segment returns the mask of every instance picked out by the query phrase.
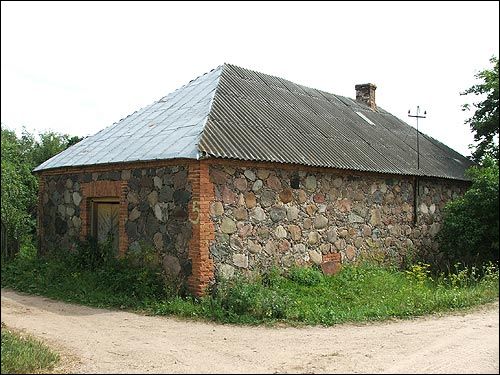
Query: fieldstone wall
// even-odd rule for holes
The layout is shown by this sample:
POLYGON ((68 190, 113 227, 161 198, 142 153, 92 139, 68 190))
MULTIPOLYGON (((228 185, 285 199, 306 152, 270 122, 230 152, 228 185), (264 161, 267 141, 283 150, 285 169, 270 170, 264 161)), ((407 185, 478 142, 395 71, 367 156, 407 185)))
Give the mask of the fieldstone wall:
MULTIPOLYGON (((108 195, 122 194, 126 196, 118 197, 126 206, 124 221, 119 222, 126 237, 125 251, 134 252, 144 251, 146 248, 153 249, 162 256, 164 267, 169 275, 187 278, 191 272, 191 266, 188 257, 188 243, 191 237, 191 224, 188 219, 188 206, 191 196, 191 184, 187 181, 188 166, 177 165, 154 168, 135 168, 120 170, 111 170, 99 172, 79 171, 69 174, 42 174, 40 180, 40 213, 39 217, 40 233, 40 246, 43 252, 57 248, 73 250, 77 240, 90 231, 90 213, 81 212, 88 208, 84 201, 91 198, 83 187, 101 181, 115 182, 120 181, 126 188, 119 192, 113 191, 108 195)), ((101 189, 107 185, 100 184, 101 189)))
POLYGON ((413 222, 414 179, 408 177, 386 178, 381 175, 318 172, 312 169, 298 171, 291 169, 245 167, 243 163, 222 166, 213 164, 210 170, 210 177, 215 189, 215 200, 210 207, 210 214, 215 226, 215 240, 211 243, 210 251, 218 274, 230 276, 237 270, 264 270, 274 265, 287 268, 295 264, 322 263, 325 254, 340 253, 343 262, 354 261, 363 255, 382 254, 397 259, 413 248, 419 251, 438 254, 437 244, 433 239, 440 229, 441 212, 446 202, 464 192, 465 184, 439 179, 419 180, 418 223, 413 222))

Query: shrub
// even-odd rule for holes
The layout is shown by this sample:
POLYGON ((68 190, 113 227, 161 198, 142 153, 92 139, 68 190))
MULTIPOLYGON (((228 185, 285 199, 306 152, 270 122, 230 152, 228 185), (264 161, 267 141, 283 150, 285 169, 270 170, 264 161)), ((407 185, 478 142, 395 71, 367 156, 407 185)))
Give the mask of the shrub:
MULTIPOLYGON (((218 285, 214 290, 211 297, 212 301, 210 302, 212 311, 220 315, 233 316, 247 316, 249 321, 269 319, 280 319, 285 317, 287 307, 291 302, 289 298, 278 290, 265 286, 261 277, 253 279, 240 275, 229 280, 220 280, 218 285), (224 312, 222 315, 218 309, 222 309, 224 312)), ((278 277, 276 273, 271 273, 271 280, 278 277)))
POLYGON ((438 240, 445 255, 444 264, 439 264, 440 268, 450 270, 451 266, 458 262, 468 267, 475 266, 479 268, 488 261, 498 262, 499 256, 499 174, 498 163, 491 159, 486 159, 483 167, 474 167, 468 171, 473 180, 472 185, 462 197, 448 203, 445 208, 442 228, 438 236, 438 240))

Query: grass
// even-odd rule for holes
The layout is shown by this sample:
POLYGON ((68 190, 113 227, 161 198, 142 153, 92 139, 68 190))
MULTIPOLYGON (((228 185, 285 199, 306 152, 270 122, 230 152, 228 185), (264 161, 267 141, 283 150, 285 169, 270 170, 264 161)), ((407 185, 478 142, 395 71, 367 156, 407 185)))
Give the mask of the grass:
POLYGON ((224 323, 254 324, 283 322, 289 324, 331 325, 346 322, 356 322, 387 319, 395 317, 409 317, 466 308, 493 301, 499 297, 498 269, 491 265, 481 270, 471 269, 459 269, 447 276, 430 277, 428 264, 416 264, 405 271, 370 264, 346 265, 336 276, 325 276, 316 268, 295 268, 284 274, 275 269, 264 275, 251 278, 239 277, 229 280, 223 280, 207 296, 200 299, 174 296, 164 287, 160 272, 144 266, 134 267, 125 261, 115 261, 91 267, 76 266, 67 255, 64 260, 58 259, 19 256, 12 261, 2 263, 2 286, 29 293, 41 295, 64 301, 99 307, 124 308, 156 315, 173 315, 197 319, 206 319, 224 323))
POLYGON ((23 335, 6 328, 2 321, 1 336, 1 373, 37 373, 52 369, 59 360, 59 355, 53 352, 45 345, 39 341, 29 336, 23 335))

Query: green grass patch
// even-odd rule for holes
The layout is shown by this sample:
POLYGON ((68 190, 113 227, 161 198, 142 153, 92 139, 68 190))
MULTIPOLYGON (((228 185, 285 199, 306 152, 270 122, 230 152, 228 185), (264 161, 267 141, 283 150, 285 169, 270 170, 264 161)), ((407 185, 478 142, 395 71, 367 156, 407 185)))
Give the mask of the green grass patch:
POLYGON ((286 273, 275 269, 263 275, 250 277, 239 276, 229 280, 221 280, 207 296, 199 299, 176 296, 166 286, 159 270, 141 264, 133 266, 129 261, 112 261, 88 268, 75 266, 69 259, 18 256, 15 260, 2 264, 2 286, 29 293, 96 307, 123 308, 155 315, 173 315, 186 318, 205 319, 226 323, 254 324, 283 322, 289 324, 333 325, 338 323, 380 320, 396 317, 410 317, 471 307, 496 300, 499 293, 499 269, 491 264, 479 270, 474 268, 459 268, 447 275, 431 276, 428 265, 418 263, 405 270, 370 264, 345 265, 339 274, 325 277, 317 267, 293 268, 286 273))
POLYGON ((53 352, 45 345, 39 341, 29 336, 22 335, 6 328, 2 321, 1 336, 1 373, 37 373, 52 369, 59 360, 59 355, 53 352))

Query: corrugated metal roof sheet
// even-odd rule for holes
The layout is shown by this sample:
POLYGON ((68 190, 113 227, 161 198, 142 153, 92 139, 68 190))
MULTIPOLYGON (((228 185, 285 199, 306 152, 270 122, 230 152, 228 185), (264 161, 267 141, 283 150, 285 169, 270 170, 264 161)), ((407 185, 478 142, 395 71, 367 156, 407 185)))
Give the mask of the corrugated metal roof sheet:
POLYGON ((206 125, 198 147, 204 157, 234 158, 239 159, 302 164, 306 165, 396 174, 432 176, 465 180, 464 171, 471 163, 468 159, 434 139, 421 133, 419 138, 420 158, 420 169, 417 171, 416 134, 415 129, 381 108, 374 112, 367 106, 352 99, 310 88, 279 78, 226 64, 223 71, 206 125), (366 121, 364 115, 372 124, 366 121))
POLYGON ((198 150, 197 145, 207 119, 223 66, 221 66, 193 80, 186 85, 154 103, 135 112, 127 117, 70 147, 37 167, 35 171, 64 167, 125 162, 169 159, 174 158, 198 158, 198 150))
POLYGON ((373 111, 367 106, 352 99, 310 88, 279 78, 231 65, 224 64, 145 108, 71 147, 39 166, 35 170, 81 165, 178 158, 229 158, 287 163, 396 174, 430 176, 466 180, 464 170, 473 163, 466 158, 443 144, 424 134, 419 137, 420 157, 420 171, 416 167, 416 129, 382 109, 373 111))

